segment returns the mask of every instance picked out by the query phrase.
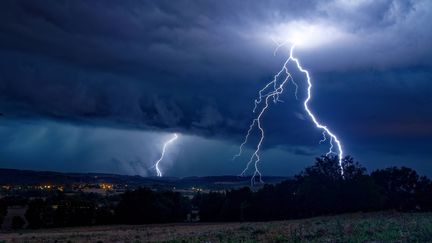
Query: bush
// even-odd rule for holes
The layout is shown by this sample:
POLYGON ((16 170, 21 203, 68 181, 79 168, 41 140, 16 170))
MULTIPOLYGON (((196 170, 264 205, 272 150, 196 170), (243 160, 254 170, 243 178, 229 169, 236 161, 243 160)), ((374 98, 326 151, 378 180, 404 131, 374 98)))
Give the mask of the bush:
POLYGON ((190 201, 179 193, 170 191, 162 192, 155 192, 146 188, 142 188, 134 191, 129 191, 123 194, 116 210, 116 214, 120 223, 131 224, 159 223, 164 222, 180 222, 185 220, 186 216, 190 209, 190 201))
POLYGON ((12 219, 12 227, 14 230, 21 229, 22 229, 25 224, 25 221, 21 218, 23 217, 15 216, 12 219))

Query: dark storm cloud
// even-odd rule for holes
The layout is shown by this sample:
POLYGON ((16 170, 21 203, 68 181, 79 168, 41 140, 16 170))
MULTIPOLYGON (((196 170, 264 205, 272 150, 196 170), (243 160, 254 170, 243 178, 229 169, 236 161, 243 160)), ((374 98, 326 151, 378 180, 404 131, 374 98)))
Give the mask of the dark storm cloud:
MULTIPOLYGON (((431 92, 432 31, 426 28, 432 19, 430 1, 227 1, 5 1, 0 4, 0 111, 12 119, 26 119, 47 118, 79 124, 133 128, 173 130, 191 134, 214 135, 238 141, 247 127, 252 115, 250 110, 257 91, 272 75, 282 63, 284 56, 282 50, 275 58, 270 35, 283 35, 299 26, 310 25, 325 33, 327 27, 335 31, 333 36, 316 36, 318 42, 330 37, 337 39, 322 45, 297 50, 302 63, 310 69, 315 83, 312 107, 323 121, 335 130, 352 147, 374 147, 385 143, 391 149, 393 142, 410 137, 415 144, 418 138, 430 138, 432 133, 431 92)), ((285 103, 276 105, 264 120, 268 136, 265 146, 314 145, 321 137, 308 120, 299 119, 304 113, 299 102, 288 92, 284 97, 285 103)), ((297 153, 312 153, 306 150, 286 148, 297 153)), ((399 151, 403 144, 393 148, 399 151)))

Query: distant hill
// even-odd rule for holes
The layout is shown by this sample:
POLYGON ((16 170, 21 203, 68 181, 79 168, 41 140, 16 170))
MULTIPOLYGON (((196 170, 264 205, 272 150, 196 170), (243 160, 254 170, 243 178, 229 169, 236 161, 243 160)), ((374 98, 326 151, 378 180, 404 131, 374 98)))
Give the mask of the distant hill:
MULTIPOLYGON (((47 184, 64 184, 66 185, 82 183, 93 184, 98 183, 127 184, 132 187, 147 186, 159 186, 183 188, 195 186, 197 187, 212 188, 233 188, 242 186, 246 186, 250 184, 250 177, 230 176, 215 176, 193 177, 185 177, 181 178, 175 177, 148 177, 112 174, 100 173, 66 173, 46 171, 18 170, 16 169, 0 169, 0 185, 24 185, 47 184)), ((277 177, 267 176, 262 179, 267 183, 278 183, 289 178, 285 177, 277 177)))

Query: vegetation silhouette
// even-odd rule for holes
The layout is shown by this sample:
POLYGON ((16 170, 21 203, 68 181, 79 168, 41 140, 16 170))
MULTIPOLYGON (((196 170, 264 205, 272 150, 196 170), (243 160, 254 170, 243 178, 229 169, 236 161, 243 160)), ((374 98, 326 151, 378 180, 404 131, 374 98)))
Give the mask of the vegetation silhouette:
POLYGON ((294 178, 275 185, 265 185, 260 190, 253 192, 248 188, 228 191, 224 194, 209 193, 200 195, 192 202, 199 208, 202 221, 261 221, 290 219, 353 212, 363 212, 383 210, 418 211, 428 211, 432 209, 432 184, 428 178, 419 176, 414 170, 404 167, 400 168, 394 167, 375 171, 370 174, 357 162, 351 157, 345 157, 343 161, 344 175, 342 176, 338 162, 338 158, 334 156, 323 156, 316 159, 315 164, 306 168, 294 178))
MULTIPOLYGON (((365 168, 351 157, 345 157, 343 161, 344 175, 341 175, 337 156, 323 156, 316 159, 315 164, 306 168, 293 178, 274 185, 268 184, 254 191, 247 187, 220 192, 198 193, 191 200, 177 192, 169 191, 159 191, 146 188, 142 188, 119 195, 106 197, 94 194, 81 194, 70 196, 60 193, 49 196, 44 199, 28 199, 21 197, 4 198, 0 199, 0 221, 6 214, 6 208, 10 205, 28 205, 28 209, 25 215, 29 228, 38 228, 95 225, 108 224, 138 224, 176 222, 184 222, 191 218, 189 214, 198 212, 200 220, 204 222, 231 221, 260 221, 292 219, 353 212, 364 212, 384 210, 411 211, 432 211, 432 183, 430 179, 419 175, 412 169, 404 167, 393 167, 377 170, 368 174, 365 168)), ((22 227, 22 222, 15 218, 14 227, 18 228, 22 227)))
POLYGON ((116 209, 116 214, 119 223, 134 224, 156 223, 171 222, 180 222, 184 220, 190 209, 190 201, 177 192, 166 191, 164 192, 155 192, 146 188, 142 188, 134 191, 128 191, 121 196, 121 200, 116 209))

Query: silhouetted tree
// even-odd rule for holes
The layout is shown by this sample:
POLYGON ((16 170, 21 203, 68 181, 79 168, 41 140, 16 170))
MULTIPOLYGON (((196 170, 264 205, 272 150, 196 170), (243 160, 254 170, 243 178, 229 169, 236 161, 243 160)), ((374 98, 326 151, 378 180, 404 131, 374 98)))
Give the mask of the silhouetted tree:
POLYGON ((415 199, 417 202, 418 209, 424 211, 431 211, 432 209, 432 184, 431 180, 430 180, 424 176, 422 176, 418 181, 416 189, 416 197, 415 199))
POLYGON ((224 221, 223 216, 222 218, 221 212, 225 202, 226 198, 225 194, 223 193, 211 192, 209 193, 200 195, 201 199, 199 203, 199 207, 200 213, 199 211, 201 221, 224 221))
POLYGON ((220 216, 225 221, 241 221, 245 219, 245 209, 247 208, 248 204, 252 195, 250 188, 247 187, 236 190, 227 191, 223 205, 221 209, 220 216))
POLYGON ((190 203, 188 199, 175 192, 155 192, 146 188, 142 188, 134 191, 129 191, 123 194, 116 210, 117 217, 121 223, 132 224, 154 223, 159 222, 179 222, 185 220, 186 216, 190 209, 190 203))
POLYGON ((406 167, 392 167, 381 170, 377 170, 372 173, 371 176, 380 189, 381 193, 386 197, 386 203, 384 207, 400 210, 413 210, 419 207, 419 202, 417 202, 417 196, 421 193, 425 194, 420 190, 428 190, 430 182, 424 179, 420 180, 420 178, 416 171, 406 167))
POLYGON ((381 204, 382 200, 373 182, 366 173, 366 169, 357 162, 354 162, 353 157, 346 157, 342 160, 343 174, 337 156, 323 156, 316 159, 316 163, 312 166, 307 168, 297 176, 298 186, 296 193, 296 203, 301 203, 304 207, 305 216, 311 216, 321 214, 326 214, 360 210, 372 210, 381 204))
POLYGON ((5 200, 1 199, 0 200, 0 225, 2 225, 4 217, 6 216, 7 210, 7 204, 5 200))
POLYGON ((12 229, 16 230, 18 229, 22 229, 25 224, 25 222, 22 218, 18 216, 14 216, 12 219, 12 229))
POLYGON ((50 226, 50 224, 49 220, 47 216, 48 210, 47 204, 41 199, 35 199, 30 202, 27 210, 25 216, 29 224, 28 227, 34 229, 46 227, 50 226))

